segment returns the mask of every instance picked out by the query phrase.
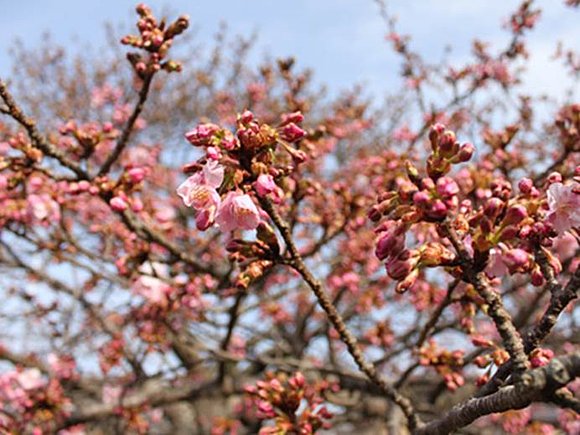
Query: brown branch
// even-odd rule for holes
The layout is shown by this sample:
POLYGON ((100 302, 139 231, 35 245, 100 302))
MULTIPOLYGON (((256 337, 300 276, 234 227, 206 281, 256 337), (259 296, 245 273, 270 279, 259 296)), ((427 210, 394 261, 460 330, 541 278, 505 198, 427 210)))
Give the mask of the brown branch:
POLYGON ((129 118, 126 123, 120 136, 112 152, 106 160, 98 172, 97 176, 102 176, 108 173, 113 165, 119 157, 126 146, 133 131, 136 122, 143 109, 148 96, 154 73, 150 73, 145 78, 141 87, 138 100, 129 118))
POLYGON ((549 174, 557 170, 566 160, 570 155, 575 153, 575 151, 569 150, 565 150, 558 159, 553 162, 550 166, 540 173, 533 178, 534 184, 538 184, 547 178, 549 174))
MULTIPOLYGON (((228 328, 225 336, 220 346, 220 350, 227 351, 236 325, 238 321, 243 301, 247 293, 240 291, 237 296, 232 306, 229 311, 229 317, 228 328)), ((219 368, 218 372, 219 372, 218 378, 220 382, 224 381, 226 373, 226 366, 225 362, 221 362, 219 368)))
POLYGON ((4 81, 0 80, 0 96, 7 106, 8 111, 2 113, 6 113, 22 126, 26 130, 28 135, 32 142, 32 145, 43 152, 44 154, 57 160, 64 166, 74 172, 79 179, 88 180, 89 178, 87 172, 80 167, 79 164, 66 157, 61 151, 56 148, 38 131, 34 120, 24 115, 23 111, 16 103, 14 99, 8 90, 4 81))
MULTIPOLYGON (((554 273, 550 270, 548 277, 548 286, 552 292, 550 302, 540 320, 530 332, 526 335, 524 345, 524 351, 528 354, 540 345, 541 342, 548 336, 555 325, 559 316, 569 304, 571 302, 578 297, 578 293, 580 289, 580 266, 564 288, 557 283, 556 287, 550 284, 551 279, 550 276, 554 273)), ((513 363, 509 361, 500 367, 494 376, 478 393, 477 397, 482 397, 496 391, 509 374, 513 363)))
POLYGON ((320 281, 315 278, 304 262, 294 243, 289 227, 281 217, 268 199, 263 198, 259 200, 264 209, 272 219, 284 239, 287 249, 290 254, 292 267, 299 273, 309 286, 315 295, 320 305, 326 313, 329 320, 338 333, 341 339, 345 344, 358 367, 385 395, 399 406, 407 418, 409 426, 412 430, 420 426, 421 422, 408 398, 402 395, 381 376, 374 365, 367 360, 359 346, 357 340, 347 327, 342 317, 325 291, 320 281))
POLYGON ((216 389, 217 386, 214 381, 201 386, 199 386, 189 381, 183 386, 171 386, 161 380, 151 380, 143 385, 139 390, 128 394, 121 400, 117 403, 107 404, 93 404, 82 406, 71 415, 59 429, 62 429, 79 424, 100 420, 105 417, 114 416, 119 408, 137 408, 144 405, 148 405, 152 407, 156 407, 186 400, 192 400, 206 393, 210 393, 216 389))
POLYGON ((464 280, 473 285, 476 290, 485 301, 488 306, 487 314, 492 318, 499 333, 510 356, 516 374, 524 371, 527 367, 527 363, 528 359, 524 350, 524 343, 522 338, 513 323, 511 316, 504 306, 501 297, 489 284, 484 272, 478 270, 474 267, 472 259, 453 228, 447 221, 445 227, 448 237, 458 254, 461 263, 464 280))
POLYGON ((549 401, 556 391, 566 385, 580 375, 580 351, 551 361, 549 365, 525 372, 518 383, 512 386, 508 386, 489 396, 482 398, 475 398, 456 406, 441 418, 434 421, 415 431, 414 435, 430 435, 447 434, 470 424, 480 417, 494 413, 524 408, 537 401, 549 401))
POLYGON ((540 260, 541 267, 546 268, 548 276, 548 283, 551 293, 550 302, 541 319, 534 329, 527 334, 525 346, 528 353, 537 347, 547 336, 551 331, 555 325, 561 312, 568 306, 568 304, 578 297, 578 292, 580 288, 580 267, 578 267, 566 286, 563 288, 554 277, 553 270, 540 260))
MULTIPOLYGON (((76 289, 71 287, 40 270, 36 269, 25 262, 20 258, 8 244, 0 239, 0 244, 12 259, 15 265, 19 267, 54 289, 68 295, 75 300, 89 313, 92 318, 100 324, 103 329, 109 336, 114 337, 120 335, 122 331, 113 323, 104 319, 97 311, 95 306, 86 299, 81 289, 76 289)), ((141 378, 146 376, 144 371, 136 357, 131 350, 125 347, 124 353, 127 360, 133 369, 135 374, 141 378)))
MULTIPOLYGON (((200 264, 198 262, 194 257, 186 252, 180 247, 175 244, 137 218, 134 213, 127 210, 119 213, 121 216, 123 221, 127 227, 148 241, 156 243, 166 249, 171 254, 191 267, 195 272, 208 273, 217 276, 217 274, 210 268, 200 264)), ((108 203, 107 196, 102 195, 103 200, 108 203)))
POLYGON ((554 393, 550 400, 553 403, 562 408, 568 408, 579 414, 580 414, 580 399, 576 398, 570 390, 566 388, 562 388, 554 393))
MULTIPOLYGON (((438 306, 429 319, 421 331, 418 339, 415 348, 420 348, 423 344, 428 336, 434 329, 445 308, 451 304, 453 292, 459 284, 459 280, 457 278, 449 284, 445 298, 438 306)), ((404 385, 408 378, 420 365, 419 363, 415 362, 407 368, 395 384, 395 388, 400 388, 404 385)))
POLYGON ((455 290, 459 283, 459 279, 455 279, 449 286, 446 295, 444 299, 433 313, 421 332, 418 340, 416 346, 418 349, 422 346, 425 341, 427 337, 432 331, 435 327, 438 321, 444 310, 447 306, 451 304, 453 291, 455 290))

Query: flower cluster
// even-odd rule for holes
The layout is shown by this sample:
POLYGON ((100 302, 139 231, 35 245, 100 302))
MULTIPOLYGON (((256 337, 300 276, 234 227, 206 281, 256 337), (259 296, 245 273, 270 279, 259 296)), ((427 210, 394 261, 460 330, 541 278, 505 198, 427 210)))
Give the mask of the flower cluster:
POLYGON ((189 25, 189 18, 186 16, 179 17, 176 21, 167 26, 164 20, 159 22, 154 16, 150 8, 144 4, 140 4, 135 8, 141 19, 136 23, 140 33, 138 36, 128 35, 121 39, 121 43, 141 49, 148 53, 148 57, 144 58, 140 53, 129 53, 128 58, 137 74, 142 79, 161 69, 168 72, 181 71, 181 65, 177 62, 172 60, 162 61, 166 58, 168 51, 172 44, 174 37, 182 33, 189 25))
POLYGON ((427 161, 426 168, 427 177, 421 177, 419 171, 409 160, 406 164, 407 179, 399 178, 397 182, 397 189, 380 195, 379 202, 369 210, 370 220, 377 221, 387 217, 375 230, 379 234, 375 254, 381 260, 385 260, 387 271, 390 277, 400 282, 397 287, 397 291, 404 291, 413 285, 419 275, 420 268, 454 264, 455 256, 446 246, 436 241, 428 243, 418 249, 405 249, 405 235, 412 225, 421 221, 434 223, 443 221, 450 213, 455 212, 460 208, 458 196, 460 189, 456 181, 448 175, 452 165, 468 161, 474 153, 474 146, 469 143, 460 144, 455 138, 455 134, 439 123, 432 127, 429 136, 432 152, 427 161))
POLYGON ((235 133, 212 124, 203 124, 186 134, 186 138, 192 145, 205 148, 206 155, 196 163, 186 166, 185 171, 195 173, 179 186, 177 190, 185 205, 193 208, 196 212, 196 222, 198 229, 205 230, 216 224, 224 232, 256 229, 261 221, 261 214, 256 204, 259 198, 269 198, 275 203, 282 203, 285 194, 277 182, 293 170, 276 152, 280 147, 296 162, 304 161, 305 154, 291 145, 305 136, 305 132, 297 125, 304 119, 300 113, 294 113, 283 116, 281 124, 275 128, 258 121, 251 112, 247 111, 238 116, 237 129, 235 133))
POLYGON ((18 433, 43 433, 43 430, 49 431, 54 430, 54 424, 67 415, 70 407, 69 401, 65 396, 61 385, 57 379, 46 379, 37 368, 28 368, 12 370, 0 375, 0 427, 18 429, 18 433))
MULTIPOLYGON (((397 290, 404 291, 413 285, 419 276, 421 268, 438 266, 453 267, 456 263, 456 254, 451 251, 445 233, 441 233, 440 223, 446 220, 462 235, 465 248, 476 264, 485 266, 489 277, 500 277, 507 274, 531 273, 533 284, 542 285, 544 278, 535 253, 540 250, 556 272, 561 270, 560 262, 548 248, 553 245, 554 237, 580 225, 580 185, 577 179, 564 182, 559 172, 548 176, 546 194, 542 195, 531 179, 525 178, 518 183, 519 194, 514 194, 512 184, 503 177, 492 178, 486 161, 480 163, 481 173, 464 169, 455 174, 451 173, 452 165, 467 161, 474 154, 474 146, 468 143, 461 145, 456 141, 454 133, 437 123, 431 129, 429 136, 432 152, 426 163, 424 177, 412 163, 407 162, 406 179, 398 178, 397 189, 380 194, 378 203, 371 208, 369 216, 372 221, 381 221, 375 231, 379 234, 375 252, 378 259, 386 261, 387 275, 398 281, 397 290), (425 240, 417 249, 407 249, 405 244, 407 231, 421 223, 433 225, 435 232, 426 235, 433 241, 425 240)), ((500 142, 500 148, 511 141, 515 130, 506 137, 500 136, 494 139, 487 133, 489 143, 500 142)))
POLYGON ((255 386, 246 386, 246 392, 253 400, 257 408, 257 417, 261 420, 274 420, 275 426, 262 427, 259 435, 272 435, 282 433, 298 433, 306 435, 316 433, 320 428, 329 429, 329 420, 334 416, 321 404, 325 401, 322 396, 327 390, 336 388, 326 381, 319 381, 312 385, 308 384, 302 373, 298 372, 290 377, 282 373, 275 375, 271 373, 266 373, 266 380, 257 382, 255 386))
POLYGON ((419 350, 419 361, 421 365, 434 367, 438 374, 442 376, 446 385, 449 390, 453 391, 462 386, 465 382, 464 377, 459 373, 464 364, 463 359, 464 351, 460 350, 450 351, 438 347, 434 340, 429 340, 429 342, 419 350))

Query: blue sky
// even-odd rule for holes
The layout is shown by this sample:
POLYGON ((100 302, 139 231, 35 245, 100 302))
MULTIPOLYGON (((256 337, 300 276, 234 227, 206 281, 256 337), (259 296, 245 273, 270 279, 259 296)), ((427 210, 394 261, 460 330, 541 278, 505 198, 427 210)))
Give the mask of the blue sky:
MULTIPOLYGON (((365 83, 371 92, 379 94, 397 85, 399 66, 384 39, 386 30, 374 0, 296 0, 289 2, 270 0, 182 0, 162 1, 153 0, 148 2, 157 13, 169 4, 172 11, 189 14, 193 22, 200 27, 199 37, 210 39, 224 20, 233 32, 247 35, 254 31, 258 32, 257 56, 268 53, 274 56, 295 55, 301 66, 313 68, 319 81, 329 84, 332 90, 348 87, 356 83, 365 83)), ((0 78, 11 70, 7 50, 16 37, 29 46, 37 44, 44 30, 50 30, 56 42, 65 43, 76 40, 99 46, 105 38, 103 22, 126 23, 126 30, 133 30, 135 0, 100 0, 96 1, 60 0, 0 0, 0 30, 0 78)), ((454 59, 465 59, 469 52, 469 41, 476 36, 501 46, 506 40, 507 34, 500 30, 500 23, 520 2, 515 0, 390 0, 389 9, 398 15, 400 30, 414 35, 414 47, 435 59, 440 57, 446 44, 454 45, 454 59)), ((527 76, 526 86, 538 92, 559 93, 572 84, 560 74, 560 65, 550 60, 557 40, 562 40, 570 46, 580 39, 579 12, 563 6, 563 0, 542 0, 537 3, 545 9, 538 29, 531 38, 532 66, 527 76)))

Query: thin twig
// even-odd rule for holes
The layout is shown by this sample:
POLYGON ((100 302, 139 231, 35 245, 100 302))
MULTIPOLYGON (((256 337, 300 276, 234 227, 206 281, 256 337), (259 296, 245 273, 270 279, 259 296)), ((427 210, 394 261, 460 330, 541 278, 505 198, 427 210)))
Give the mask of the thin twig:
POLYGON ((100 176, 107 174, 113 165, 119 157, 126 146, 133 131, 136 122, 144 107, 145 102, 146 102, 154 74, 152 73, 146 76, 141 87, 139 94, 139 98, 132 112, 123 129, 122 133, 117 142, 114 149, 100 169, 97 175, 100 176))

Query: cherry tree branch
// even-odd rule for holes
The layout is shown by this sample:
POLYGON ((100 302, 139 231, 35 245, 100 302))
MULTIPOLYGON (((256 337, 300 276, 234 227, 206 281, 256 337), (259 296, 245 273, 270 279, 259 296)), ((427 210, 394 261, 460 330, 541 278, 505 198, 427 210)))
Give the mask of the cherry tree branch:
POLYGON ((260 203, 271 218, 281 234, 291 257, 291 265, 302 277, 312 290, 331 323, 338 333, 341 339, 345 344, 360 370, 365 373, 370 380, 381 389, 384 394, 399 406, 407 418, 409 426, 413 430, 420 426, 421 422, 410 401, 387 382, 378 372, 375 366, 367 360, 362 351, 356 338, 347 327, 342 317, 333 304, 320 281, 315 277, 305 264, 294 242, 288 226, 268 199, 261 198, 260 203))
MULTIPOLYGON (((525 338, 524 349, 527 354, 536 348, 548 336, 555 325, 559 316, 573 300, 577 298, 580 287, 580 266, 563 289, 557 282, 555 287, 551 283, 553 276, 553 271, 548 272, 547 279, 551 292, 551 297, 550 302, 540 320, 531 331, 529 331, 525 338)), ((502 365, 491 380, 478 392, 477 396, 482 397, 496 391, 509 374, 513 363, 509 361, 502 365)))
POLYGON ((44 154, 57 160, 64 166, 74 172, 80 180, 89 180, 87 172, 77 163, 69 159, 59 150, 52 145, 38 130, 34 120, 26 116, 16 102, 11 94, 8 90, 5 82, 0 79, 0 96, 7 106, 8 110, 2 112, 11 117, 25 129, 32 142, 33 146, 41 150, 44 154))
POLYGON ((505 308, 500 295, 490 286, 484 273, 475 269, 469 254, 451 225, 447 222, 445 227, 448 237, 455 249, 461 262, 464 280, 473 285, 476 290, 485 301, 489 307, 487 313, 493 320, 498 331, 510 356, 515 372, 520 373, 526 369, 528 359, 524 350, 524 341, 515 327, 510 314, 505 308))
POLYGON ((546 366, 525 372, 515 385, 508 386, 489 396, 481 398, 474 398, 456 406, 441 418, 431 422, 415 431, 415 435, 430 435, 447 434, 468 425, 480 417, 494 413, 515 409, 522 409, 534 402, 542 401, 543 402, 550 401, 556 391, 580 376, 580 351, 553 360, 546 366))
POLYGON ((154 73, 149 73, 144 79, 140 90, 138 100, 134 107, 133 111, 128 119, 118 140, 112 152, 108 157, 98 172, 98 176, 102 176, 108 173, 113 165, 122 153, 128 142, 133 131, 136 122, 143 109, 148 96, 150 88, 154 75, 154 73))

